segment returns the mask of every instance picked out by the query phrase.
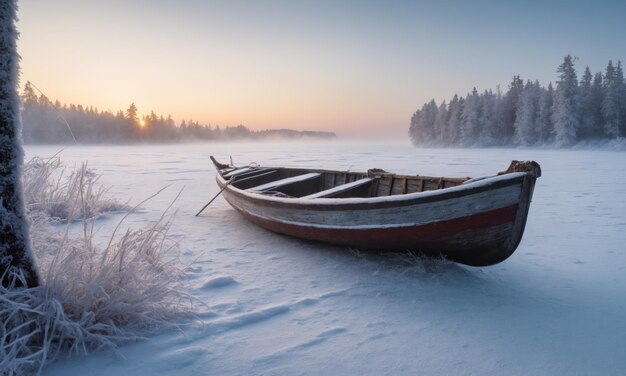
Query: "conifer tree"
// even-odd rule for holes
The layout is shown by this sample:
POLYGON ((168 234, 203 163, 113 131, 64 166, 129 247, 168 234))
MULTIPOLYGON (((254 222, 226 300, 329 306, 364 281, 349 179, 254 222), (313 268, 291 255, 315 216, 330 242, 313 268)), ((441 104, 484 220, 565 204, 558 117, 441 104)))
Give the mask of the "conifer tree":
POLYGON ((137 123, 139 119, 138 116, 138 110, 134 102, 133 102, 126 111, 126 117, 127 119, 133 121, 131 122, 137 123))
POLYGON ((435 139, 435 123, 437 116, 438 111, 438 107, 434 99, 427 103, 427 104, 422 112, 422 134, 420 137, 423 143, 428 144, 432 143, 435 139))
POLYGON ((514 125, 516 118, 517 107, 519 102, 519 98, 524 88, 524 83, 520 76, 516 75, 509 86, 509 89, 503 98, 502 107, 499 112, 498 138, 505 144, 511 144, 514 134, 514 125))
POLYGON ((528 81, 521 95, 516 113, 515 130, 514 142, 519 145, 525 146, 529 146, 535 143, 537 139, 537 119, 539 112, 539 106, 540 86, 538 82, 533 83, 528 81))
POLYGON ((536 133, 538 142, 545 143, 551 142, 551 138, 554 132, 553 124, 552 120, 554 91, 551 83, 549 83, 548 88, 541 91, 538 106, 537 125, 537 129, 536 133))
POLYGON ((438 108, 434 126, 434 135, 433 139, 437 145, 444 145, 445 143, 444 139, 446 135, 449 116, 449 113, 445 99, 438 108))
POLYGON ((489 91, 485 90, 481 97, 480 104, 481 102, 481 108, 479 121, 480 125, 480 132, 478 140, 480 146, 491 146, 496 144, 497 130, 496 112, 497 100, 496 96, 490 89, 489 91))
POLYGON ((618 136, 620 132, 620 125, 621 119, 619 97, 621 88, 616 70, 611 61, 609 61, 605 72, 603 85, 604 91, 604 96, 602 104, 602 110, 604 134, 609 138, 614 138, 618 136))
POLYGON ((592 87, 593 77, 588 66, 587 66, 580 81, 578 95, 578 114, 580 122, 577 134, 580 139, 589 139, 594 131, 596 119, 595 120, 595 115, 593 99, 593 89, 592 87))
POLYGON ((464 106, 464 99, 455 94, 449 105, 449 116, 448 123, 447 132, 445 136, 445 145, 458 145, 460 141, 460 130, 462 119, 462 114, 464 106))
MULTIPOLYGON (((28 287, 35 287, 39 283, 30 246, 21 181, 21 170, 23 163, 23 152, 20 138, 20 130, 19 99, 17 91, 19 62, 16 46, 17 33, 15 25, 16 17, 16 0, 8 0, 0 3, 0 69, 0 282, 4 286, 9 286, 12 272, 22 273, 24 277, 24 283, 28 287)), ((17 285, 23 285, 22 281, 17 281, 17 285)))
POLYGON ((626 82, 624 82, 624 75, 621 62, 619 59, 618 61, 615 74, 617 88, 618 98, 618 104, 620 115, 620 125, 619 127, 621 136, 626 136, 626 82))
MULTIPOLYGON (((420 140, 419 137, 420 132, 421 128, 421 111, 417 110, 412 116, 411 118, 409 132, 409 136, 413 145, 419 145, 420 140)), ((192 126, 189 127, 192 128, 192 126)))
POLYGON ((590 134, 590 138, 602 138, 604 133, 603 129, 603 125, 602 104, 604 96, 603 77, 601 71, 594 74, 591 91, 592 92, 591 105, 593 115, 593 127, 590 134))
POLYGON ((574 58, 570 55, 566 55, 563 62, 558 68, 559 78, 555 92, 553 120, 554 126, 554 139, 557 146, 568 146, 573 144, 576 140, 576 133, 579 123, 576 109, 577 107, 577 95, 578 85, 576 72, 574 66, 574 58))
POLYGON ((464 146, 473 146, 477 144, 478 140, 478 135, 480 134, 481 100, 476 88, 474 87, 471 94, 468 94, 465 100, 465 104, 462 115, 462 119, 460 133, 460 143, 464 146))

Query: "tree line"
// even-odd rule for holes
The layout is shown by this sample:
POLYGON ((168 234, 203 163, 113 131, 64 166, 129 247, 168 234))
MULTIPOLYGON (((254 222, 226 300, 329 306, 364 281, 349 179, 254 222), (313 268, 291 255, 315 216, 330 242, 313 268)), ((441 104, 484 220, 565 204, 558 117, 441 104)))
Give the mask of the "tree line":
POLYGON ((21 94, 21 110, 23 126, 22 133, 24 144, 60 144, 77 142, 83 144, 101 143, 120 144, 143 142, 156 142, 160 143, 181 142, 198 140, 205 141, 232 140, 257 140, 271 137, 288 138, 334 138, 335 134, 331 132, 311 131, 299 131, 286 129, 254 131, 242 125, 219 127, 221 126, 204 125, 192 120, 184 120, 177 126, 171 116, 157 115, 153 110, 147 115, 139 117, 137 106, 133 103, 124 111, 101 111, 91 106, 61 104, 58 100, 53 102, 43 94, 37 95, 31 83, 27 81, 21 94))
POLYGON ((550 82, 546 88, 537 81, 523 81, 519 75, 514 76, 506 93, 489 90, 479 93, 475 87, 465 98, 456 94, 449 102, 444 101, 438 105, 434 99, 424 105, 412 115, 409 131, 409 135, 414 145, 478 147, 483 146, 513 146, 554 145, 560 147, 568 147, 582 141, 597 140, 608 140, 626 136, 626 87, 621 61, 614 65, 611 60, 604 71, 593 74, 587 66, 579 82, 574 65, 575 59, 569 54, 557 68, 558 78, 554 87, 550 82))

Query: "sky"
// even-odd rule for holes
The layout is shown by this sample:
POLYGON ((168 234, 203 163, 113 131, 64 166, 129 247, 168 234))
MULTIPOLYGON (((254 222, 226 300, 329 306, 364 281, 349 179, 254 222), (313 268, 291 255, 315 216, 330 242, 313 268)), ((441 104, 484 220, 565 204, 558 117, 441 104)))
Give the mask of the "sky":
POLYGON ((610 59, 626 61, 626 1, 352 1, 342 0, 298 1, 117 0, 97 1, 70 0, 19 0, 18 21, 21 82, 31 81, 48 97, 66 103, 89 105, 116 112, 127 108, 134 101, 141 115, 151 112, 212 125, 244 125, 252 129, 285 128, 336 132, 340 137, 406 138, 412 113, 433 97, 437 102, 478 89, 506 89, 513 75, 547 84, 556 80, 556 68, 567 53, 577 57, 576 66, 580 76, 586 65, 594 72, 603 70, 610 59))

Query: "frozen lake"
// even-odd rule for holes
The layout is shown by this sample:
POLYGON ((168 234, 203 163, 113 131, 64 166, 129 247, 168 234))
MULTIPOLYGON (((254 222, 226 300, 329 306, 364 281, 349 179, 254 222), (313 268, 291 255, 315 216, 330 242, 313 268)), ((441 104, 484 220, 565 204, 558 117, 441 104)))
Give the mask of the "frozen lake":
MULTIPOLYGON (((407 143, 350 143, 337 141, 322 143, 242 143, 153 146, 69 146, 60 153, 62 160, 71 168, 86 160, 117 199, 135 204, 164 187, 169 187, 130 218, 129 224, 137 227, 157 218, 184 186, 184 192, 174 205, 179 211, 171 232, 179 242, 184 261, 190 265, 188 293, 204 301, 207 306, 199 308, 198 325, 166 333, 119 349, 123 358, 107 352, 61 362, 49 367, 44 374, 135 375, 259 374, 270 375, 500 374, 515 375, 624 375, 626 367, 626 152, 513 149, 415 149, 407 143), (504 170, 512 159, 531 159, 540 162, 544 174, 537 182, 524 237, 517 251, 507 261, 491 267, 475 268, 448 263, 426 262, 412 266, 382 257, 362 257, 343 248, 311 243, 270 233, 245 221, 219 197, 199 218, 193 215, 218 191, 209 154, 226 161, 230 155, 236 164, 286 165, 361 170, 375 167, 395 172, 440 176, 482 176, 504 170)), ((52 156, 61 147, 27 146, 27 156, 52 156)), ((118 214, 99 219, 103 238, 122 216, 118 214)))

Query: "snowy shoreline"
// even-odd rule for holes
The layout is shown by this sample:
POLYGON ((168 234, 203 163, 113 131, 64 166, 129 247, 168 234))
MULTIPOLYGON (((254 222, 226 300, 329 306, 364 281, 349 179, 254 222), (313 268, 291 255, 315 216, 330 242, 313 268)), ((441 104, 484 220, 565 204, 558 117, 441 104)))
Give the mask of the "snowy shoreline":
MULTIPOLYGON (((179 211, 170 233, 180 245, 183 261, 190 265, 187 273, 188 293, 208 304, 197 313, 197 322, 120 348, 121 357, 108 352, 58 362, 43 371, 45 375, 83 374, 188 375, 203 373, 228 374, 366 374, 591 374, 618 375, 626 366, 622 355, 626 350, 626 307, 622 301, 626 293, 626 254, 622 251, 626 224, 626 174, 623 168, 624 155, 613 151, 521 149, 418 149, 406 144, 334 143, 285 144, 277 143, 174 145, 163 146, 67 147, 60 156, 70 167, 87 160, 116 198, 134 205, 165 185, 170 187, 128 219, 128 226, 141 226, 158 217, 182 186, 185 192, 174 205, 179 211), (217 192, 214 172, 207 157, 211 154, 238 162, 363 170, 375 167, 397 172, 459 176, 482 176, 504 169, 512 159, 532 159, 541 163, 544 174, 536 186, 525 235, 517 251, 508 261, 489 268, 471 268, 444 261, 400 260, 274 235, 247 222, 219 198, 198 218, 193 214, 217 192)), ((97 221, 102 242, 120 216, 112 213, 97 221)), ((52 156, 60 148, 51 146, 26 146, 26 156, 52 156)))

